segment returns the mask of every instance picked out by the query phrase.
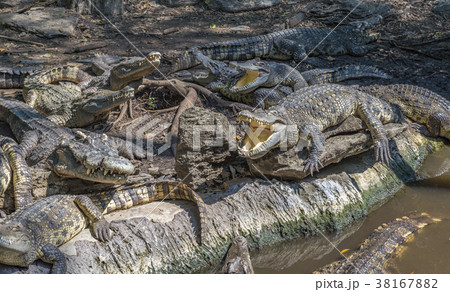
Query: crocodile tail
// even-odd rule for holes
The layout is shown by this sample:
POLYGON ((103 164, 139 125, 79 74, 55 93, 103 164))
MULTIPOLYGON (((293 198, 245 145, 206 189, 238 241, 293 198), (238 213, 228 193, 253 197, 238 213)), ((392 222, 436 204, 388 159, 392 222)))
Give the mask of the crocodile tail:
POLYGON ((0 89, 13 88, 21 88, 26 77, 36 71, 40 69, 41 68, 35 67, 10 68, 4 67, 0 67, 0 89))
POLYGON ((392 78, 392 77, 376 67, 363 65, 347 65, 341 67, 329 69, 318 69, 302 72, 302 75, 305 79, 310 85, 329 83, 335 83, 343 81, 352 79, 356 79, 366 77, 370 77, 388 79, 392 78))
POLYGON ((206 216, 206 206, 202 198, 189 187, 185 184, 174 181, 160 181, 156 182, 146 183, 122 188, 112 191, 89 196, 94 203, 103 211, 103 214, 107 214, 117 210, 121 210, 130 208, 134 206, 161 200, 167 200, 171 199, 192 201, 196 204, 199 211, 200 223, 200 232, 201 242, 205 242, 207 233, 206 216))
POLYGON ((68 65, 56 67, 49 70, 43 71, 38 72, 27 77, 24 82, 24 88, 31 87, 37 84, 50 84, 55 82, 64 81, 68 81, 78 83, 85 80, 90 77, 87 73, 83 71, 76 66, 68 65))

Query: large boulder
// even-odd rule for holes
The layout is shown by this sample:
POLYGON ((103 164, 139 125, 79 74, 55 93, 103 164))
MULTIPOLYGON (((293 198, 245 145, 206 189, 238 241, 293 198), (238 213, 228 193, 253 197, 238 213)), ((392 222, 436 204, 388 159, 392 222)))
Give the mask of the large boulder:
POLYGON ((237 157, 235 136, 226 117, 222 114, 198 107, 194 107, 184 111, 180 118, 176 157, 175 169, 179 178, 194 188, 202 187, 220 177, 228 167, 228 163, 237 157))
POLYGON ((22 14, 14 13, 9 13, 0 15, 0 22, 4 23, 7 26, 15 30, 29 32, 43 37, 50 38, 75 35, 76 31, 76 26, 78 22, 78 16, 77 14, 63 8, 58 7, 52 8, 47 8, 38 7, 32 8, 29 11, 22 14))
POLYGON ((261 9, 270 7, 275 5, 281 3, 281 0, 251 0, 247 1, 231 0, 208 0, 206 2, 209 8, 216 10, 219 10, 229 12, 237 12, 253 10, 261 9))

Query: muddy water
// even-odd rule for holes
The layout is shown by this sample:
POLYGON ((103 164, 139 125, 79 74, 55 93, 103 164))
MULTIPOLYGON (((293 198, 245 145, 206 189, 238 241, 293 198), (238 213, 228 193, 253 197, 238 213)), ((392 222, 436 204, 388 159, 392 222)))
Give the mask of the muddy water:
POLYGON ((360 243, 378 226, 393 219, 415 212, 426 212, 434 217, 444 218, 441 222, 424 227, 402 249, 401 255, 390 261, 389 272, 396 273, 450 273, 450 147, 448 146, 443 149, 429 156, 417 175, 423 179, 410 184, 401 189, 397 194, 382 206, 368 215, 364 220, 337 234, 327 234, 327 239, 321 236, 305 239, 298 239, 251 253, 253 263, 256 273, 310 273, 324 265, 341 258, 336 249, 331 245, 330 240, 339 250, 350 249, 349 253, 357 249, 360 243))

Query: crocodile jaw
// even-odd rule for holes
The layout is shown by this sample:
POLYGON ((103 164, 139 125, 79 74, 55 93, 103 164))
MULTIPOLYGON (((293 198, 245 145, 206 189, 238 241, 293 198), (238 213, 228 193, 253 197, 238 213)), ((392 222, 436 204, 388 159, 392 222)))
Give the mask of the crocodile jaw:
POLYGON ((230 65, 241 70, 245 70, 245 74, 231 86, 230 91, 234 93, 243 93, 243 94, 252 92, 265 83, 266 83, 270 75, 270 71, 261 66, 259 66, 251 61, 249 61, 253 63, 246 62, 248 63, 240 64, 232 62, 231 61, 230 65))
POLYGON ((103 113, 108 112, 112 109, 125 102, 133 98, 134 96, 134 89, 130 87, 126 87, 119 91, 102 90, 97 93, 89 98, 82 107, 84 112, 91 113, 89 114, 99 115, 103 113))
POLYGON ((12 224, 4 223, 0 225, 0 263, 8 265, 27 267, 36 258, 30 253, 33 253, 34 249, 29 238, 25 235, 26 231, 22 227, 17 224, 12 224))
POLYGON ((282 141, 287 135, 287 125, 284 120, 277 117, 265 114, 265 116, 261 113, 258 112, 252 113, 248 111, 243 111, 238 114, 237 122, 248 122, 250 126, 246 135, 238 149, 239 154, 244 157, 252 159, 257 159, 262 157, 282 142, 282 141))
POLYGON ((152 72, 159 66, 160 62, 161 54, 158 52, 152 52, 146 57, 130 63, 121 64, 111 69, 110 78, 110 88, 114 91, 119 90, 134 81, 139 80, 152 72))
POLYGON ((118 151, 109 144, 108 139, 105 134, 102 138, 96 137, 88 137, 83 134, 86 138, 81 140, 73 139, 68 141, 64 140, 60 143, 47 162, 47 166, 55 172, 58 176, 69 178, 75 178, 102 183, 119 184, 126 182, 127 177, 134 172, 134 166, 129 160, 123 157, 119 156, 118 151))

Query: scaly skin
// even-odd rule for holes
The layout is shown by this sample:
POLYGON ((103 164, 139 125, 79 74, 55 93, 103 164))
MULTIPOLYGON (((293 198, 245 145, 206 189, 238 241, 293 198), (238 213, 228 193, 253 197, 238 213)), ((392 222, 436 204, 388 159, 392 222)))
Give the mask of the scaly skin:
POLYGON ((0 263, 25 267, 39 259, 53 264, 52 273, 66 273, 66 261, 64 255, 57 247, 67 242, 90 224, 94 237, 101 241, 108 241, 110 237, 109 224, 103 216, 113 211, 127 209, 135 205, 144 204, 158 200, 169 199, 188 200, 194 202, 198 206, 201 226, 201 242, 205 241, 207 233, 206 224, 206 206, 201 197, 184 184, 175 181, 171 182, 160 182, 148 183, 122 188, 112 191, 86 195, 58 195, 47 197, 36 202, 26 208, 14 213, 0 224, 0 263))
POLYGON ((302 28, 296 28, 279 31, 268 34, 231 41, 210 43, 193 47, 183 54, 178 60, 173 71, 187 69, 201 63, 196 57, 196 53, 200 53, 214 60, 247 60, 259 57, 283 60, 293 59, 297 62, 304 60, 309 53, 311 56, 326 55, 339 55, 348 54, 359 56, 366 54, 368 50, 367 44, 378 39, 379 35, 366 33, 366 29, 373 25, 366 22, 360 22, 345 26, 341 26, 333 31, 326 29, 302 28))
POLYGON ((325 266, 314 272, 316 274, 375 274, 386 273, 385 266, 387 262, 400 246, 410 239, 413 234, 424 227, 435 222, 439 222, 441 219, 431 218, 427 213, 422 213, 396 219, 377 228, 361 245, 356 251, 345 259, 337 261, 325 266))
MULTIPOLYGON (((17 210, 25 207, 32 203, 32 178, 31 171, 25 160, 26 155, 25 150, 21 147, 11 138, 2 136, 0 139, 0 151, 6 156, 7 163, 12 171, 12 176, 14 187, 14 194, 15 210, 17 210)), ((33 132, 33 137, 28 138, 31 143, 36 144, 38 136, 33 132)), ((1 189, 6 189, 10 181, 8 181, 6 185, 1 187, 1 189)), ((11 179, 11 172, 9 175, 9 180, 11 179)), ((5 165, 1 167, 4 169, 5 165)))
POLYGON ((34 146, 33 133, 38 136, 39 142, 28 157, 27 161, 31 166, 55 156, 60 159, 49 159, 49 166, 54 168, 55 173, 64 176, 105 183, 122 183, 126 181, 127 176, 134 172, 134 168, 130 161, 119 155, 125 155, 131 159, 133 154, 125 142, 119 139, 89 132, 84 133, 80 130, 73 130, 59 126, 40 114, 29 106, 17 100, 0 98, 0 120, 7 122, 15 137, 19 141, 24 153, 28 153, 34 146))
POLYGON ((0 67, 0 89, 17 88, 22 88, 25 78, 31 74, 42 69, 38 67, 18 67, 14 68, 0 67))
POLYGON ((47 71, 39 72, 30 76, 25 80, 24 85, 23 94, 25 102, 42 114, 59 125, 67 127, 83 127, 104 119, 109 114, 110 110, 127 101, 134 97, 134 90, 131 88, 126 88, 116 92, 108 90, 96 90, 94 94, 84 94, 79 86, 72 84, 57 85, 52 83, 60 81, 69 81, 78 83, 91 78, 88 74, 74 66, 62 66, 47 71))
POLYGON ((286 137, 288 141, 295 141, 299 139, 311 140, 310 154, 305 164, 305 171, 311 171, 311 176, 314 170, 318 171, 320 163, 320 158, 324 150, 325 139, 322 133, 325 129, 339 124, 351 115, 359 116, 366 124, 372 136, 376 155, 376 159, 388 164, 391 159, 388 141, 382 124, 399 121, 400 115, 396 108, 384 101, 350 87, 332 84, 324 85, 316 85, 298 90, 285 98, 276 106, 270 108, 267 112, 260 110, 255 112, 243 111, 238 114, 238 121, 250 122, 250 127, 254 129, 262 128, 264 132, 255 133, 250 129, 239 150, 240 155, 252 159, 256 159, 262 157, 271 149, 279 145, 286 137), (291 139, 294 130, 298 134, 297 139, 291 139))
POLYGON ((208 76, 200 75, 194 76, 194 81, 203 85, 215 92, 219 92, 226 97, 234 101, 244 103, 253 106, 267 109, 271 106, 276 105, 281 99, 294 91, 311 85, 329 83, 333 83, 356 78, 368 77, 385 78, 391 77, 378 69, 370 66, 349 65, 341 67, 326 69, 316 69, 303 72, 299 72, 292 67, 282 63, 253 60, 243 63, 237 63, 231 62, 230 66, 220 61, 215 61, 205 57, 199 58, 204 66, 208 68, 209 72, 208 76))
POLYGON ((99 74, 101 76, 92 77, 80 83, 79 86, 84 90, 91 93, 96 91, 100 88, 116 91, 124 88, 132 82, 141 80, 145 76, 151 73, 159 66, 161 54, 158 52, 151 52, 144 58, 140 57, 122 58, 118 58, 113 56, 103 55, 99 55, 94 58, 92 70, 93 70, 95 74, 99 74))
POLYGON ((374 85, 360 88, 362 90, 380 98, 388 102, 398 105, 404 114, 411 119, 417 122, 425 124, 428 130, 432 135, 444 137, 450 140, 450 102, 441 96, 427 89, 417 86, 402 84, 397 84, 393 85, 374 85))

